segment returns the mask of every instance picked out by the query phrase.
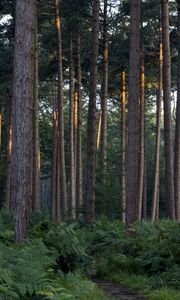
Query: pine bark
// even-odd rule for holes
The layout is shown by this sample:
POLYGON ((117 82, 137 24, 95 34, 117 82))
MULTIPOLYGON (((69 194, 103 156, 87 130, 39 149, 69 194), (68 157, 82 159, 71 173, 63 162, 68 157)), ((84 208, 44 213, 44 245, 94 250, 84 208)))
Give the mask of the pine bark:
POLYGON ((61 213, 63 220, 65 216, 67 211, 67 202, 66 183, 66 179, 65 160, 64 139, 64 122, 63 101, 63 69, 62 64, 63 60, 62 53, 62 43, 61 30, 61 26, 59 10, 59 0, 55 0, 56 21, 57 41, 57 48, 58 70, 58 107, 59 129, 59 150, 58 148, 59 154, 60 172, 61 198, 61 213))
POLYGON ((145 117, 145 79, 144 60, 144 54, 142 51, 141 56, 141 60, 140 64, 141 68, 140 83, 141 81, 140 94, 140 147, 139 170, 139 179, 138 198, 138 220, 141 220, 142 218, 143 195, 144 179, 144 155, 145 151, 144 134, 145 130, 144 132, 145 123, 144 125, 145 117))
POLYGON ((97 74, 97 62, 98 58, 99 38, 99 7, 100 5, 99 0, 93 0, 93 10, 92 31, 91 48, 90 71, 90 77, 89 96, 88 119, 88 130, 87 153, 87 222, 91 224, 94 219, 95 215, 95 172, 96 162, 95 164, 96 158, 96 144, 95 140, 96 134, 96 96, 97 74))
POLYGON ((165 177, 166 199, 166 206, 167 216, 171 219, 175 219, 174 195, 174 181, 173 158, 173 141, 172 130, 171 107, 171 60, 170 49, 169 26, 169 9, 167 0, 161 0, 162 12, 162 32, 163 54, 163 90, 164 112, 164 131, 165 153, 165 177))
POLYGON ((128 143, 127 150, 126 173, 126 222, 128 226, 138 219, 138 187, 139 165, 139 75, 140 53, 140 0, 131 2, 130 30, 130 62, 129 85, 128 110, 128 143))
POLYGON ((174 182, 175 202, 175 216, 177 221, 179 222, 180 220, 180 0, 177 0, 178 12, 178 66, 177 85, 177 99, 176 116, 176 120, 175 139, 175 147, 174 176, 174 182))
POLYGON ((69 137, 70 145, 70 214, 73 219, 75 219, 76 215, 76 211, 75 194, 75 162, 74 143, 74 128, 73 124, 74 100, 74 73, 73 54, 73 50, 72 37, 71 35, 70 42, 70 65, 69 84, 70 88, 69 95, 69 133, 70 139, 69 137))
POLYGON ((33 179, 32 190, 32 211, 36 211, 40 210, 40 152, 39 131, 39 119, 38 110, 39 106, 38 93, 38 28, 37 19, 36 22, 36 42, 35 63, 35 85, 34 89, 35 93, 34 99, 33 114, 33 174, 32 181, 33 179))
POLYGON ((76 213, 77 219, 82 216, 83 206, 83 179, 82 158, 82 109, 81 88, 81 44, 80 35, 78 32, 77 41, 77 60, 76 67, 77 65, 76 74, 76 83, 77 101, 78 99, 77 106, 78 115, 77 118, 78 119, 77 126, 77 175, 76 179, 77 185, 77 192, 76 213))
POLYGON ((126 185, 125 178, 126 180, 125 174, 126 154, 126 78, 125 69, 123 68, 121 72, 121 180, 122 200, 122 220, 124 224, 126 221, 126 185))
POLYGON ((160 35, 159 56, 159 75, 158 86, 157 101, 156 122, 156 135, 155 156, 154 161, 153 182, 153 189, 152 200, 151 217, 152 221, 155 221, 156 217, 157 208, 159 200, 159 191, 158 193, 159 187, 159 178, 160 158, 160 151, 161 131, 161 115, 162 103, 163 77, 163 63, 162 42, 162 27, 160 24, 160 35))
POLYGON ((32 184, 32 180, 31 176, 32 172, 32 112, 34 100, 35 49, 36 14, 36 0, 16 0, 16 17, 15 40, 14 65, 13 88, 13 101, 12 122, 13 133, 12 131, 13 141, 12 156, 13 164, 12 175, 13 179, 12 188, 12 200, 16 207, 16 213, 15 236, 16 242, 20 242, 27 237, 27 230, 29 211, 31 206, 32 184))
POLYGON ((108 72, 109 56, 108 33, 108 17, 107 13, 108 5, 108 0, 104 0, 104 9, 103 30, 103 73, 102 94, 101 100, 102 120, 101 138, 102 144, 102 171, 103 177, 105 177, 107 158, 107 108, 108 88, 108 72))

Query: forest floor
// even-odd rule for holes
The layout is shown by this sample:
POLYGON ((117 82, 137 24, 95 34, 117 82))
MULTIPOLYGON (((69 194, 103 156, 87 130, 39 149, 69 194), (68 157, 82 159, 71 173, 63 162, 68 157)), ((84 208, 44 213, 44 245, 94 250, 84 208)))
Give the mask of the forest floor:
POLYGON ((104 280, 98 279, 93 279, 93 282, 97 284, 108 296, 113 296, 114 299, 123 300, 148 300, 142 294, 138 293, 134 290, 130 288, 126 288, 119 285, 119 284, 104 280))

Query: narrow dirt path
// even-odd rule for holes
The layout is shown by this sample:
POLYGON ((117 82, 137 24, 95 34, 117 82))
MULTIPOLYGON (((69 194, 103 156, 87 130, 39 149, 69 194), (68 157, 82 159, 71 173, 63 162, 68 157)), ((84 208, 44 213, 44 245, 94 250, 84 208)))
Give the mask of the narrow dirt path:
POLYGON ((138 294, 137 292, 130 288, 125 288, 115 283, 103 280, 97 279, 93 279, 93 282, 97 284, 99 287, 103 289, 106 294, 112 296, 116 299, 121 300, 148 300, 142 294, 138 294))

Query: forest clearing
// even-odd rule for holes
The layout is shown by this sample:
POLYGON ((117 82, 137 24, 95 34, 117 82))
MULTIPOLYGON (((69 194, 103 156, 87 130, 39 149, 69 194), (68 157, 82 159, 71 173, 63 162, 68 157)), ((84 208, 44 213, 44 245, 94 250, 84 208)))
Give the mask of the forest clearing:
POLYGON ((180 0, 4 0, 0 0, 0 300, 148 300, 180 300, 180 0))

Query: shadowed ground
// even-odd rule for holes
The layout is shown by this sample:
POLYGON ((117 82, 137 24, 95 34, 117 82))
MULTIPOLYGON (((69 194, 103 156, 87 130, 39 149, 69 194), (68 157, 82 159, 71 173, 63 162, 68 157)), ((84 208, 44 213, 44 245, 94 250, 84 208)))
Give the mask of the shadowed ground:
POLYGON ((97 279, 93 279, 93 283, 94 281, 98 286, 104 290, 106 294, 112 296, 116 299, 121 300, 148 300, 142 295, 137 293, 137 292, 130 288, 125 288, 115 283, 103 280, 97 279))

